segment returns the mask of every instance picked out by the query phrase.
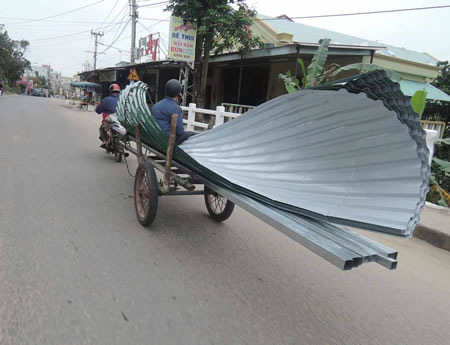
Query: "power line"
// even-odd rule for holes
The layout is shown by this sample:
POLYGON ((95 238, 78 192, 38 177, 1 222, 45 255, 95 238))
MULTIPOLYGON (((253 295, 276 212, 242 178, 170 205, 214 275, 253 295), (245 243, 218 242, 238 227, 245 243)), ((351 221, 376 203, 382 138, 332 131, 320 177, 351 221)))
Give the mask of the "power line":
MULTIPOLYGON (((55 42, 53 41, 44 41, 40 42, 31 44, 29 50, 37 49, 46 48, 46 49, 55 47, 55 42)), ((85 37, 81 37, 83 38, 72 39, 64 44, 64 48, 71 47, 73 46, 73 43, 77 43, 82 41, 86 42, 87 38, 85 37)))
MULTIPOLYGON (((121 30, 121 26, 118 26, 115 33, 114 33, 112 41, 114 42, 111 44, 114 44, 120 36, 122 34, 119 34, 120 30, 121 30)), ((128 5, 127 3, 122 11, 125 10, 123 15, 122 20, 124 20, 128 15, 127 11, 126 10, 128 9, 128 5)), ((125 25, 123 29, 122 27, 122 32, 123 32, 130 21, 130 19, 128 19, 125 21, 125 25)), ((113 31, 111 30, 107 31, 109 32, 113 31)))
POLYGON ((168 2, 170 1, 161 1, 163 2, 159 2, 150 4, 143 5, 139 5, 139 7, 151 7, 156 6, 154 7, 160 6, 166 4, 170 3, 168 2))
MULTIPOLYGON (((152 30, 151 30, 143 25, 142 23, 138 22, 145 30, 149 31, 153 34, 159 33, 157 34, 159 34, 159 38, 160 42, 162 42, 165 47, 166 47, 164 52, 167 56, 167 48, 163 39, 160 32, 156 32, 152 30)), ((156 25, 155 23, 154 25, 156 25)), ((142 32, 141 30, 140 32, 142 32)), ((160 47, 161 49, 161 46, 160 47)))
POLYGON ((93 6, 104 1, 105 0, 101 0, 94 3, 93 3, 65 12, 50 16, 26 21, 13 23, 7 24, 10 25, 22 24, 26 23, 31 22, 44 20, 60 16, 74 12, 85 8, 93 6))
MULTIPOLYGON (((126 10, 128 6, 126 3, 125 5, 117 14, 114 19, 114 21, 122 14, 123 14, 121 19, 119 23, 125 23, 127 22, 126 18, 128 15, 126 10)), ((114 30, 114 28, 110 28, 112 29, 105 31, 105 35, 106 34, 114 30)), ((116 32, 114 36, 114 38, 120 28, 120 26, 118 26, 116 32)))
POLYGON ((365 12, 346 13, 336 14, 319 15, 307 16, 300 16, 284 18, 283 17, 279 18, 265 18, 267 19, 259 18, 255 18, 254 20, 262 21, 279 20, 298 19, 311 19, 315 18, 338 17, 345 16, 368 15, 374 14, 391 13, 411 11, 426 10, 434 9, 449 8, 450 5, 444 5, 440 6, 433 6, 425 7, 409 8, 389 10, 385 10, 365 12))
POLYGON ((120 33, 110 45, 108 45, 106 49, 101 52, 103 53, 105 52, 115 44, 123 33, 127 27, 127 26, 130 21, 130 19, 129 19, 126 25, 125 25, 120 33))
POLYGON ((105 18, 104 20, 100 26, 100 28, 102 27, 111 14, 113 12, 119 1, 120 0, 116 0, 116 1, 112 8, 108 14, 105 18))
MULTIPOLYGON (((137 33, 140 33, 146 30, 149 31, 152 33, 156 33, 156 31, 149 29, 154 26, 155 26, 160 23, 159 22, 155 23, 148 27, 144 26, 142 23, 138 22, 138 24, 140 24, 145 30, 142 30, 137 33)), ((165 35, 166 37, 170 37, 167 34, 159 32, 161 34, 165 35)))
POLYGON ((163 19, 151 18, 139 17, 139 19, 155 21, 161 22, 163 21, 168 22, 171 20, 169 19, 163 19))
MULTIPOLYGON (((29 41, 33 41, 31 42, 46 40, 63 38, 73 36, 82 34, 88 32, 90 32, 90 30, 85 30, 83 31, 82 31, 70 34, 58 36, 44 38, 36 39, 29 39, 29 41)), ((115 23, 117 24, 112 24, 104 27, 115 26, 119 24, 120 23, 115 23)))
MULTIPOLYGON (((22 31, 29 31, 36 32, 40 31, 49 32, 49 31, 53 33, 56 31, 58 33, 64 34, 65 33, 74 33, 74 28, 70 28, 70 26, 64 29, 60 28, 50 27, 46 25, 44 26, 41 25, 37 27, 20 27, 21 32, 22 31)), ((124 23, 124 21, 123 21, 107 25, 103 27, 103 28, 112 27, 112 31, 113 29, 114 31, 114 26, 124 23)))
MULTIPOLYGON (((114 23, 120 15, 124 13, 124 11, 126 12, 127 7, 128 9, 128 4, 126 4, 122 7, 123 8, 119 10, 119 13, 118 11, 116 15, 112 20, 114 23)), ((122 16, 121 22, 122 21, 123 21, 125 17, 126 16, 122 16)))
POLYGON ((31 39, 28 41, 38 41, 47 40, 63 38, 68 37, 79 35, 85 33, 90 32, 90 30, 87 30, 83 31, 75 33, 65 35, 50 37, 38 39, 31 39))
POLYGON ((124 49, 109 45, 99 42, 98 43, 98 44, 104 46, 108 46, 110 48, 118 50, 123 52, 130 53, 128 50, 124 49))
MULTIPOLYGON (((29 22, 36 21, 40 21, 64 23, 77 23, 96 24, 100 24, 103 22, 97 21, 80 21, 62 20, 58 20, 38 19, 23 18, 11 17, 0 17, 0 19, 22 20, 29 22)), ((112 24, 113 22, 114 21, 110 22, 106 22, 106 24, 112 24)), ((5 25, 10 25, 9 23, 5 23, 5 25)), ((13 24, 19 24, 17 23, 10 23, 13 24)))
MULTIPOLYGON (((141 33, 147 30, 151 31, 153 30, 148 30, 152 27, 160 23, 158 22, 157 22, 148 27, 143 26, 142 24, 138 22, 141 25, 146 29, 137 32, 137 34, 141 33)), ((119 42, 127 39, 131 37, 132 36, 128 36, 124 38, 123 38, 120 40, 118 40, 119 42)), ((162 21, 163 21, 171 17, 169 15, 169 17, 163 20, 159 20, 162 21)), ((164 35, 167 36, 168 38, 168 35, 164 35)))

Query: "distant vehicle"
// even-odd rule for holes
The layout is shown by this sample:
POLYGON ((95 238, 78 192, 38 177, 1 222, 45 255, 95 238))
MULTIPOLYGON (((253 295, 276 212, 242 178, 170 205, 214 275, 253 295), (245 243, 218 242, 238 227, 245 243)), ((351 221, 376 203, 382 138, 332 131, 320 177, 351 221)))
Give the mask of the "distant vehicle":
POLYGON ((36 88, 32 89, 31 95, 33 96, 37 96, 42 97, 43 93, 41 88, 36 88))

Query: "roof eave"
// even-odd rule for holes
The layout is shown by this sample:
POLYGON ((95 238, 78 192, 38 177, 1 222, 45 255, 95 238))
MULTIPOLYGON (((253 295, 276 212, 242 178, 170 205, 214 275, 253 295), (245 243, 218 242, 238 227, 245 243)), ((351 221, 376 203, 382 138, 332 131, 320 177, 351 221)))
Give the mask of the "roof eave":
POLYGON ((413 61, 390 56, 382 54, 379 54, 375 53, 375 55, 376 57, 392 61, 396 62, 400 62, 411 65, 416 66, 423 68, 426 68, 431 69, 436 71, 440 71, 442 69, 438 66, 435 66, 427 64, 425 64, 413 61))
MULTIPOLYGON (((313 55, 317 50, 317 44, 308 44, 295 44, 278 47, 253 50, 244 56, 245 59, 264 58, 276 57, 286 55, 297 54, 297 48, 300 47, 300 54, 313 55)), ((331 45, 329 49, 329 55, 365 56, 370 56, 374 49, 367 49, 367 47, 355 46, 351 46, 344 47, 337 45, 331 45)), ((212 63, 225 62, 238 60, 242 59, 240 53, 234 52, 231 53, 223 54, 216 56, 211 56, 209 61, 212 63)))

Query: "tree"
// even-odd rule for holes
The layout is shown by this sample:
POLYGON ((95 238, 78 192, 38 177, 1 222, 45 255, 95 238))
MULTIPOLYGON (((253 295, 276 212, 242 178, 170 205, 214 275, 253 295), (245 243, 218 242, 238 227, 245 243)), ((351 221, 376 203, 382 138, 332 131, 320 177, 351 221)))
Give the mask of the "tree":
POLYGON ((47 79, 45 76, 40 76, 38 77, 40 82, 41 87, 46 87, 48 86, 47 79))
POLYGON ((25 51, 29 45, 29 42, 25 40, 18 41, 10 39, 10 38, 6 30, 4 30, 4 26, 0 25, 0 80, 6 79, 7 83, 11 86, 20 78, 26 68, 30 66, 30 62, 24 58, 25 51))
POLYGON ((36 76, 32 77, 34 87, 47 87, 47 80, 45 76, 36 76))
POLYGON ((257 47, 261 42, 259 38, 253 36, 250 27, 257 12, 251 9, 246 5, 244 0, 170 0, 168 5, 165 11, 171 11, 173 15, 197 23, 197 33, 195 54, 194 75, 193 85, 194 93, 194 101, 201 107, 205 107, 205 95, 209 57, 211 52, 218 53, 228 50, 236 50, 243 54, 252 48, 257 47))
POLYGON ((438 88, 444 92, 448 94, 450 94, 450 66, 448 61, 442 61, 437 63, 437 67, 441 67, 441 73, 435 80, 432 84, 434 86, 438 88))
MULTIPOLYGON (((450 137, 450 102, 434 101, 427 101, 427 103, 422 119, 427 120, 438 121, 442 121, 447 123, 447 125, 444 133, 444 137, 450 137)), ((450 95, 450 66, 448 61, 437 62, 437 66, 441 67, 441 73, 435 80, 432 84, 434 86, 446 93, 450 95)))

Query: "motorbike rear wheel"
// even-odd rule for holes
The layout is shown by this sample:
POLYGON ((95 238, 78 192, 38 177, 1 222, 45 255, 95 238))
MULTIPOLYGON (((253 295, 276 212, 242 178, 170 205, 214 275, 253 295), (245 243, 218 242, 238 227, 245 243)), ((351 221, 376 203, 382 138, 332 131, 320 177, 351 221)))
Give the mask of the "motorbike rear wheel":
POLYGON ((120 163, 122 160, 122 158, 123 154, 121 150, 121 146, 117 137, 113 137, 113 143, 114 157, 116 162, 120 163))
POLYGON ((122 161, 122 153, 120 152, 115 151, 114 154, 115 161, 119 163, 122 161))

